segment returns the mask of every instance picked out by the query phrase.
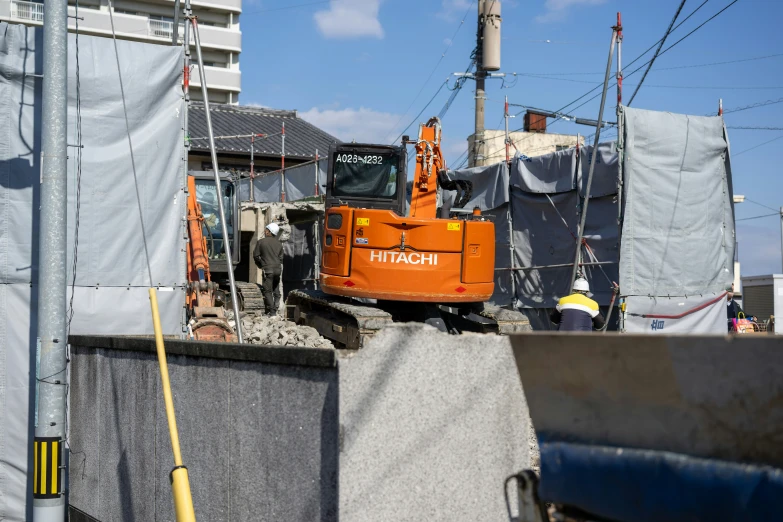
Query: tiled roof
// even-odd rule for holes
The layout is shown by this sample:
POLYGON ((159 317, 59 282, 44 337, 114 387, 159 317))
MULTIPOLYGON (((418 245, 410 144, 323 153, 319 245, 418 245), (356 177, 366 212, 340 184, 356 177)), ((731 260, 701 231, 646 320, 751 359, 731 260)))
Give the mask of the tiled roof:
MULTIPOLYGON (((331 143, 339 143, 338 139, 298 117, 296 111, 290 111, 231 105, 209 104, 214 136, 248 135, 252 133, 274 135, 268 138, 257 138, 255 142, 255 155, 280 157, 282 142, 280 133, 284 122, 286 135, 285 144, 287 157, 306 159, 313 158, 317 149, 321 157, 325 156, 331 143)), ((191 151, 209 151, 208 139, 195 139, 208 136, 204 106, 202 102, 192 102, 189 114, 189 134, 192 138, 191 151)), ((215 143, 218 152, 250 154, 250 138, 233 138, 231 139, 217 139, 215 143)))

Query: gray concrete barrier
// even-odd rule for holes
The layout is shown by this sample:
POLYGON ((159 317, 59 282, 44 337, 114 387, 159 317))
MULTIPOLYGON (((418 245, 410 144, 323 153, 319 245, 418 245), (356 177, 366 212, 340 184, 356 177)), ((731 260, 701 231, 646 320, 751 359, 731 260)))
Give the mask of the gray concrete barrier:
MULTIPOLYGON (((424 325, 397 325, 381 332, 367 347, 349 356, 337 356, 333 350, 243 346, 167 340, 168 359, 184 461, 189 471, 198 520, 235 521, 498 520, 506 516, 502 485, 505 476, 531 465, 528 412, 508 338, 476 335, 446 336, 424 325)), ((86 515, 103 522, 114 520, 166 521, 174 519, 168 475, 172 460, 154 345, 151 339, 72 337, 70 425, 70 504, 86 515)))
POLYGON ((698 457, 783 466, 783 453, 779 448, 783 429, 783 339, 767 335, 729 336, 660 336, 656 335, 532 334, 512 338, 515 355, 530 407, 531 416, 540 437, 545 440, 667 451, 698 457))

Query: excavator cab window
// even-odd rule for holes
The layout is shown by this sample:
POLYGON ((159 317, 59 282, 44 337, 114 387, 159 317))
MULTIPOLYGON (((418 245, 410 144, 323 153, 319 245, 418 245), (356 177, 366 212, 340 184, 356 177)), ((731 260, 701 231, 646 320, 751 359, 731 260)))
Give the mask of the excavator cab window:
MULTIPOLYGON (((219 210, 217 201, 214 181, 210 179, 196 179, 196 198, 201 207, 204 218, 204 232, 207 242, 208 256, 210 260, 226 259, 226 254, 219 210)), ((234 184, 224 179, 221 183, 221 189, 223 197, 223 203, 229 237, 229 245, 233 247, 233 242, 236 210, 235 205, 234 184)))
POLYGON ((335 146, 330 151, 327 191, 327 206, 347 204, 353 207, 387 209, 393 210, 399 214, 404 215, 406 171, 406 152, 404 147, 386 146, 382 145, 348 144, 335 146))

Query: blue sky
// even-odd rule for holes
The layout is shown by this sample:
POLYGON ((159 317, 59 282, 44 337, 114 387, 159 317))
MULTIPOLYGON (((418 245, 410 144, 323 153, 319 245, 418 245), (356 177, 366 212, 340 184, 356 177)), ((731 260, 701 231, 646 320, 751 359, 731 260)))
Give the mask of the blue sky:
MULTIPOLYGON (((465 70, 475 43, 476 6, 469 0, 282 0, 245 0, 241 20, 243 36, 241 103, 298 110, 300 115, 341 139, 387 143, 396 137, 417 115, 451 73, 465 70)), ((487 81, 486 128, 502 128, 503 96, 511 102, 556 111, 601 81, 617 10, 622 12, 624 29, 623 62, 628 63, 662 37, 681 0, 502 0, 502 71, 521 73, 516 82, 487 81)), ((658 59, 635 100, 633 107, 700 115, 715 113, 721 97, 727 110, 765 101, 783 99, 783 0, 741 0, 658 59)), ((734 191, 759 204, 748 202, 736 206, 738 219, 769 214, 783 205, 783 170, 778 166, 783 144, 783 131, 729 129, 733 161, 734 191), (742 152, 780 136, 779 140, 742 152)), ((774 216, 737 222, 742 275, 781 273, 780 220, 774 216)), ((467 83, 442 121, 447 162, 454 162, 467 148, 466 138, 473 130, 473 82, 467 83)), ((728 126, 783 127, 783 102, 725 115, 728 126)), ((710 0, 668 38, 667 45, 675 42, 732 1, 710 0)), ((411 128, 440 111, 451 92, 444 88, 411 128)), ((561 133, 590 133, 589 128, 559 121, 550 131, 561 133)), ((599 99, 573 111, 578 117, 597 118, 599 99)), ((702 4, 704 0, 687 0, 680 21, 702 4)), ((625 101, 630 97, 641 72, 626 80, 625 101)), ((607 103, 608 117, 614 120, 614 92, 607 103)), ((512 130, 522 126, 521 116, 511 123, 512 130)))

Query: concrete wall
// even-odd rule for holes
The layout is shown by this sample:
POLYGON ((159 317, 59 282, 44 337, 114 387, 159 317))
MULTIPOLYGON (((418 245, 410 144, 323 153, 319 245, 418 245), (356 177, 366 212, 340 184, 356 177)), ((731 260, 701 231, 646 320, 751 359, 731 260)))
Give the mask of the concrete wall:
MULTIPOLYGON (((273 520, 277 521, 456 520, 502 520, 505 516, 503 478, 530 465, 529 424, 526 406, 508 338, 474 335, 446 336, 424 325, 401 325, 385 330, 358 353, 336 359, 333 351, 238 346, 176 341, 166 343, 184 460, 189 469, 197 518, 212 521, 273 520)), ((172 462, 153 341, 144 339, 74 338, 72 363, 70 503, 96 520, 174 520, 168 474, 172 462)))
MULTIPOLYGON (((566 148, 574 147, 577 142, 577 136, 547 133, 510 132, 509 137, 516 147, 510 146, 510 156, 513 157, 517 149, 521 153, 530 157, 540 156, 566 148)), ((485 130, 484 134, 486 161, 487 165, 497 163, 505 160, 505 132, 501 130, 485 130)), ((473 167, 474 135, 468 137, 469 161, 468 165, 473 167)), ((579 142, 584 145, 584 136, 581 136, 579 142)))

